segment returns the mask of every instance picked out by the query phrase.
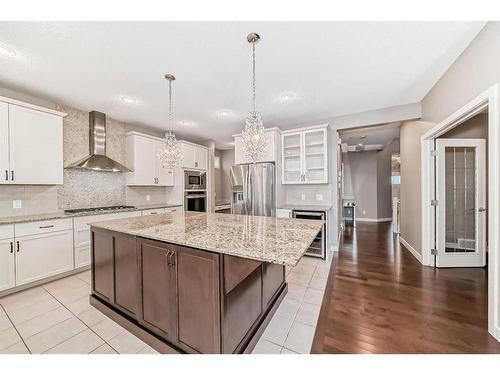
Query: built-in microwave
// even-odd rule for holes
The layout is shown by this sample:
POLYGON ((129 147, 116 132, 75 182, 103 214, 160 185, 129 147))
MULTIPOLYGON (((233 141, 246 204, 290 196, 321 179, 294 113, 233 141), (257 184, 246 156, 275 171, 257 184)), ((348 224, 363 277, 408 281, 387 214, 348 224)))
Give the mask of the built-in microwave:
POLYGON ((185 170, 184 174, 185 184, 185 190, 206 190, 206 172, 194 171, 189 170, 185 170))

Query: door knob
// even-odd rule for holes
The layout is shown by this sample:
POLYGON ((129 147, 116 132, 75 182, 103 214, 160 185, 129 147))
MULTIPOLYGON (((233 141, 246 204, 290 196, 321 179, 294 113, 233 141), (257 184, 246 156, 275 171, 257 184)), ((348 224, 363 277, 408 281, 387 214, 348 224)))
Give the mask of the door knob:
POLYGON ((485 212, 487 209, 484 207, 479 207, 478 210, 478 212, 485 212))

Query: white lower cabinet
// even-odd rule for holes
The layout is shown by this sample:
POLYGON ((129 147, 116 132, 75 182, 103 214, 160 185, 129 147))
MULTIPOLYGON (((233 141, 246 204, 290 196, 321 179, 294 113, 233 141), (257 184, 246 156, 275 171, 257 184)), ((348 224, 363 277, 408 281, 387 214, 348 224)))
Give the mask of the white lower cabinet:
POLYGON ((9 238, 5 239, 0 239, 0 291, 11 288, 15 286, 15 267, 14 242, 14 238, 9 238))
POLYGON ((15 249, 15 264, 16 286, 22 285, 28 283, 69 271, 74 268, 73 253, 73 230, 66 230, 64 231, 46 233, 16 238, 15 249))

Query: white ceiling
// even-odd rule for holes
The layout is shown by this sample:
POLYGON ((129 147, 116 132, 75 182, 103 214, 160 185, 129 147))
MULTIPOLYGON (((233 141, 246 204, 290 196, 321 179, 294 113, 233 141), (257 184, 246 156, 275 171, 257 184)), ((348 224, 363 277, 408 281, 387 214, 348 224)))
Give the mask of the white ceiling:
POLYGON ((85 110, 99 110, 118 120, 164 129, 167 123, 167 85, 162 75, 167 72, 175 73, 177 80, 174 84, 174 109, 177 120, 191 121, 190 125, 175 124, 179 135, 195 141, 214 139, 218 148, 227 148, 234 134, 241 131, 243 121, 250 107, 251 51, 245 37, 250 32, 258 32, 263 39, 257 46, 257 105, 263 116, 265 127, 278 126, 284 129, 317 120, 353 113, 420 101, 433 85, 482 28, 485 22, 137 22, 0 22, 0 45, 13 49, 17 55, 0 54, 0 84, 85 110), (296 93, 296 101, 284 105, 279 98, 283 92, 296 93), (121 96, 137 98, 137 104, 122 103, 121 96), (230 110, 231 114, 222 119, 215 111, 223 109, 230 110))
POLYGON ((392 123, 375 126, 351 129, 339 131, 339 134, 343 144, 345 143, 351 146, 363 144, 364 145, 379 145, 386 146, 394 139, 399 137, 401 122, 392 123))

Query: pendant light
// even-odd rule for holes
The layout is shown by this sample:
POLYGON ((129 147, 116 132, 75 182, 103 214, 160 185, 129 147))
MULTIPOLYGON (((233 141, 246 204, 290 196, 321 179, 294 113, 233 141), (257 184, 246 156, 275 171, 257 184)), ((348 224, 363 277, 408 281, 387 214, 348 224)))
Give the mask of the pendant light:
POLYGON ((255 47, 260 39, 259 35, 255 33, 251 33, 247 36, 247 40, 252 46, 252 109, 245 121, 245 127, 241 135, 244 154, 254 163, 262 159, 263 154, 266 148, 268 136, 264 129, 261 114, 256 110, 256 106, 255 61, 255 47))
POLYGON ((163 77, 168 81, 169 87, 169 106, 168 129, 165 135, 165 143, 162 149, 158 153, 158 157, 164 168, 168 170, 173 170, 177 167, 182 163, 182 157, 181 148, 179 143, 176 139, 175 134, 172 129, 173 116, 172 107, 172 83, 175 79, 175 76, 171 74, 167 74, 163 77))

